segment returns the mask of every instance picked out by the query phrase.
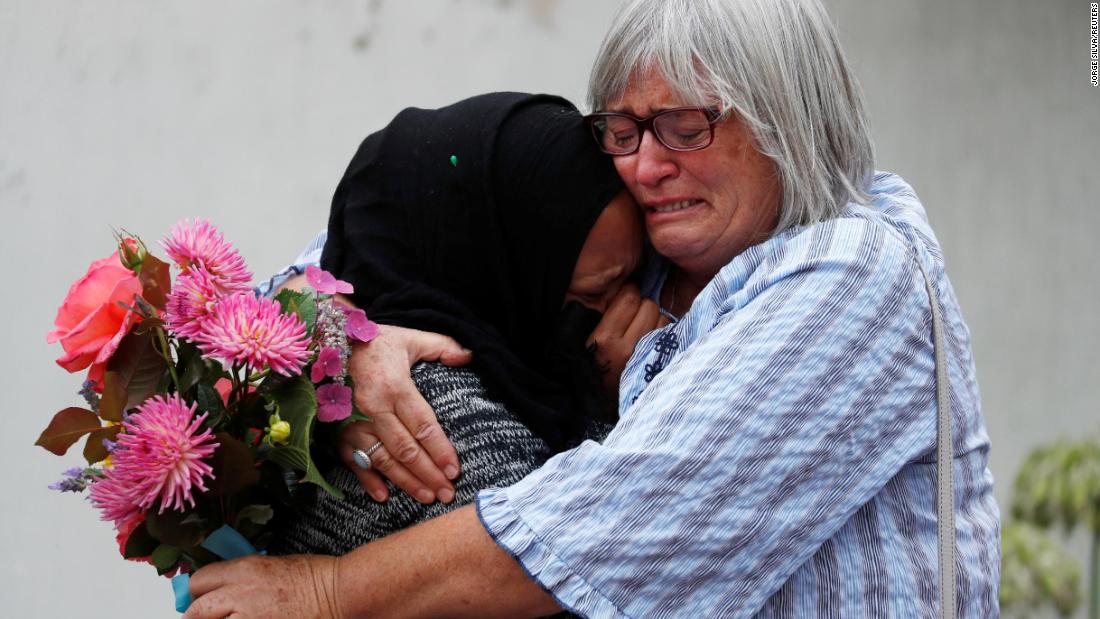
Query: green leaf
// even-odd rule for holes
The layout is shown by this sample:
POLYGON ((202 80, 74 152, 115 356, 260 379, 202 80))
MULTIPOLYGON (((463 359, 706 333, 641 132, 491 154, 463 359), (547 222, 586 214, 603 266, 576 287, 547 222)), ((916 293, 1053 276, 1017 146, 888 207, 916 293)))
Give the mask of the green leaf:
POLYGON ((262 396, 267 397, 285 388, 288 383, 296 379, 296 377, 289 377, 276 373, 270 373, 257 385, 257 392, 262 396))
POLYGON ((68 407, 56 413, 48 426, 34 443, 57 455, 64 455, 70 446, 82 436, 101 429, 102 425, 98 416, 92 411, 77 407, 68 407))
POLYGON ((154 332, 138 333, 133 331, 122 339, 118 348, 108 363, 104 379, 104 390, 100 406, 100 416, 106 420, 120 421, 124 411, 140 404, 150 396, 157 392, 158 383, 167 369, 167 363, 154 346, 154 332))
POLYGON ((107 372, 104 376, 99 412, 101 418, 108 421, 121 422, 127 397, 126 388, 121 382, 119 376, 114 373, 107 372))
POLYGON ((270 505, 250 505, 241 509, 238 513, 238 521, 247 520, 255 523, 259 525, 266 525, 274 516, 274 511, 270 505))
POLYGON ((202 379, 207 370, 207 366, 199 349, 190 343, 180 341, 177 351, 179 358, 180 379, 180 384, 176 387, 180 393, 187 392, 202 379))
POLYGON ((172 378, 169 372, 165 372, 161 377, 161 378, 157 385, 156 392, 159 393, 169 393, 172 386, 172 378))
POLYGON ((1031 452, 1022 464, 1014 484, 1012 514, 1019 519, 1044 527, 1049 527, 1057 523, 1069 531, 1081 525, 1094 529, 1100 512, 1100 443, 1094 437, 1075 442, 1061 441, 1038 447, 1031 452))
POLYGON ((152 537, 147 528, 145 521, 134 529, 127 540, 123 554, 125 559, 149 557, 158 545, 158 542, 152 537))
POLYGON ((285 288, 272 298, 279 303, 283 311, 289 313, 296 313, 298 306, 303 302, 306 297, 306 292, 296 290, 289 288, 285 288))
POLYGON ((291 425, 291 433, 288 444, 274 447, 266 457, 288 469, 304 472, 302 481, 316 484, 337 498, 343 499, 343 492, 327 483, 314 463, 310 454, 311 437, 313 421, 316 416, 317 407, 315 387, 306 376, 298 376, 270 395, 268 399, 277 403, 280 417, 291 425))
POLYGON ((150 509, 147 514, 145 525, 150 535, 161 543, 177 546, 181 548, 188 549, 198 544, 202 538, 202 529, 196 524, 185 522, 186 515, 172 510, 167 510, 163 513, 158 514, 155 510, 150 509))
POLYGON ((104 439, 114 441, 122 428, 121 424, 114 426, 104 427, 89 434, 83 452, 86 461, 91 465, 104 460, 110 455, 107 449, 103 444, 104 439))
POLYGON ((215 435, 219 445, 209 461, 213 469, 214 477, 210 484, 210 491, 217 496, 233 496, 242 490, 255 484, 259 481, 260 476, 253 459, 251 450, 243 443, 224 431, 215 435))
POLYGON ((159 574, 163 574, 175 568, 182 554, 181 548, 166 544, 161 544, 152 552, 151 559, 159 574))
POLYGON ((1001 610, 1008 616, 1034 616, 1039 609, 1056 610, 1060 616, 1072 616, 1081 603, 1080 586, 1080 572, 1073 557, 1068 553, 1044 530, 1033 525, 1008 519, 1004 522, 1002 533, 1002 561, 1000 599, 1001 610))
POLYGON ((312 334, 317 318, 317 295, 311 288, 303 291, 297 291, 289 289, 284 289, 273 298, 282 306, 284 313, 296 314, 306 325, 306 334, 312 334))
POLYGON ((199 513, 195 512, 191 512, 180 522, 183 524, 196 524, 200 526, 205 525, 206 519, 202 517, 199 513))
POLYGON ((169 265, 148 253, 142 262, 138 276, 143 288, 142 297, 156 308, 164 310, 166 297, 171 289, 171 282, 169 265))
POLYGON ((211 385, 205 382, 199 382, 196 386, 196 398, 198 406, 197 409, 199 413, 205 412, 209 414, 205 423, 206 427, 217 427, 225 413, 225 408, 220 395, 211 385))

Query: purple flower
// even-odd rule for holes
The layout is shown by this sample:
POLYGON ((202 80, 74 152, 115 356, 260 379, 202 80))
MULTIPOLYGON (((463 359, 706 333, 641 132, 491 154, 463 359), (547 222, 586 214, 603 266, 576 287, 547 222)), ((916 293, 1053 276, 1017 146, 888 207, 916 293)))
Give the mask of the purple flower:
POLYGON ((334 294, 338 293, 349 294, 353 292, 353 288, 350 283, 337 279, 331 274, 314 265, 310 265, 306 267, 305 272, 309 285, 320 294, 334 294))
POLYGON ((92 479, 92 474, 83 468, 75 467, 64 471, 62 479, 49 485, 49 489, 65 492, 81 492, 85 490, 92 479))
POLYGON ((90 410, 94 412, 98 413, 100 408, 100 396, 96 393, 94 389, 97 384, 97 381, 87 380, 82 385, 82 389, 77 393, 84 398, 90 410))
POLYGON ((339 350, 333 347, 323 347, 311 369, 311 379, 314 383, 318 383, 327 376, 335 377, 343 374, 343 365, 341 355, 339 350))
POLYGON ((341 306, 344 310, 347 317, 345 329, 347 335, 352 338, 361 342, 368 342, 374 339, 379 333, 379 325, 368 319, 364 311, 360 309, 341 306))
POLYGON ((339 383, 331 383, 317 389, 318 408, 317 417, 319 421, 326 422, 339 421, 347 418, 352 413, 352 389, 339 383))

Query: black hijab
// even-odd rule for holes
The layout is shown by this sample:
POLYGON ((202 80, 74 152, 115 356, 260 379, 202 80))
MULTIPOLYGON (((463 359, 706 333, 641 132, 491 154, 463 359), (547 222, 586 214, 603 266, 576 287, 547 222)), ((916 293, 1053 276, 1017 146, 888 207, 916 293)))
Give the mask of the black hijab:
POLYGON ((562 304, 579 251, 600 212, 623 186, 608 156, 599 152, 575 107, 560 97, 516 93, 495 93, 467 99, 436 110, 407 108, 386 127, 364 139, 334 195, 322 267, 355 286, 354 300, 373 321, 450 335, 474 352, 474 367, 490 390, 555 450, 567 446, 583 424, 577 398, 554 361, 555 335, 562 326, 562 304))

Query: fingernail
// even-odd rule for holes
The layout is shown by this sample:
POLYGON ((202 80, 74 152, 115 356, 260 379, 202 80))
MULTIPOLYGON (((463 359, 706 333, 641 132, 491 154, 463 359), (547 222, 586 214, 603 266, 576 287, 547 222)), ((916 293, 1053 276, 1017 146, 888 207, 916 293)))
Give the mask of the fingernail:
POLYGON ((457 466, 452 464, 446 466, 444 472, 447 478, 452 480, 458 477, 459 471, 457 466))
POLYGON ((453 501, 454 497, 454 492, 448 488, 443 488, 437 492, 439 499, 444 503, 449 503, 453 501))
POLYGON ((435 496, 430 490, 422 489, 417 491, 415 495, 418 501, 425 504, 429 504, 435 502, 435 496))
POLYGON ((387 497, 386 492, 382 490, 378 489, 370 490, 370 494, 375 501, 381 503, 386 501, 387 497))

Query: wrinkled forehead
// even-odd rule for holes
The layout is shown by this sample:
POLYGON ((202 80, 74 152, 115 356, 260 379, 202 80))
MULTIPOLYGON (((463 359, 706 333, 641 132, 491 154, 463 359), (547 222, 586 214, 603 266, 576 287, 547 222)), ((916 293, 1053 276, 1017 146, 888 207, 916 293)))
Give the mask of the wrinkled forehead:
POLYGON ((633 67, 624 73, 623 79, 616 79, 611 82, 598 103, 598 111, 610 111, 620 107, 625 99, 643 93, 653 95, 659 90, 663 100, 660 108, 693 106, 704 107, 713 106, 719 99, 713 86, 706 80, 696 74, 680 75, 662 66, 655 60, 651 60, 633 67))
POLYGON ((599 111, 609 111, 626 112, 645 117, 665 109, 690 106, 709 107, 716 103, 716 98, 691 87, 674 83, 667 78, 665 73, 655 66, 650 65, 638 69, 632 72, 621 90, 609 96, 599 111))
POLYGON ((619 58, 620 62, 606 64, 599 73, 592 76, 593 81, 590 85, 590 104, 599 111, 621 98, 631 88, 654 79, 664 81, 684 106, 703 106, 715 99, 717 91, 716 80, 699 58, 690 55, 683 57, 671 50, 650 49, 642 51, 636 56, 619 58))

